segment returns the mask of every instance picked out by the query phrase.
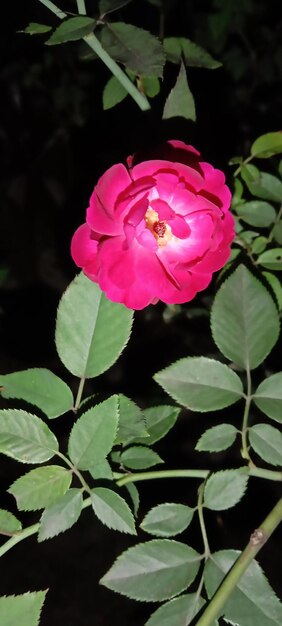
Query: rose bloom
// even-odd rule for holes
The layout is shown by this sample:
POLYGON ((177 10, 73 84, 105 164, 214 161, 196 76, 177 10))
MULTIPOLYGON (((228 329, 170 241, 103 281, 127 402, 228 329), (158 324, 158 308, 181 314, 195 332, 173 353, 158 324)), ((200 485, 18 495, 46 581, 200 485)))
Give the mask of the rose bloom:
POLYGON ((86 216, 86 222, 77 229, 72 239, 71 253, 75 262, 89 279, 97 283, 110 300, 121 303, 132 309, 141 309, 160 300, 168 304, 182 303, 192 300, 197 293, 208 286, 212 278, 212 273, 223 267, 230 255, 230 245, 234 237, 234 219, 229 211, 231 195, 222 172, 211 165, 202 161, 200 154, 196 149, 177 140, 171 140, 161 147, 158 157, 138 162, 136 156, 127 158, 127 167, 120 163, 109 168, 99 180, 92 194, 86 216))

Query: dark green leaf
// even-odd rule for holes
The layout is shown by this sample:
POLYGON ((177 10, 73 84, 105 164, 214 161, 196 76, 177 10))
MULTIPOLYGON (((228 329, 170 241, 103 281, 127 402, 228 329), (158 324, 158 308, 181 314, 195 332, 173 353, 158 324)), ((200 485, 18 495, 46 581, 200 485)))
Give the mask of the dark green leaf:
POLYGON ((214 69, 219 67, 223 64, 212 58, 212 57, 208 52, 187 38, 181 37, 169 37, 164 39, 164 47, 168 61, 179 64, 182 59, 187 66, 207 68, 208 69, 214 69))
POLYGON ((250 153, 253 157, 264 158, 268 158, 276 154, 282 153, 282 133, 279 131, 267 133, 261 136, 252 144, 250 153))
POLYGON ((134 483, 129 483, 124 485, 128 492, 133 505, 133 510, 135 517, 137 517, 140 503, 139 493, 134 483))
POLYGON ((161 537, 169 537, 174 536, 184 531, 188 527, 192 520, 194 513, 194 509, 181 504, 171 503, 163 503, 165 504, 158 505, 152 508, 146 515, 140 525, 143 530, 147 533, 161 537))
POLYGON ((33 368, 5 375, 0 375, 0 381, 1 393, 4 398, 13 398, 22 399, 38 407, 50 418, 54 418, 70 410, 73 406, 73 396, 69 387, 58 377, 49 370, 44 368, 33 368))
POLYGON ((58 26, 51 36, 45 43, 48 45, 53 45, 62 44, 71 41, 79 40, 92 32, 95 26, 96 22, 95 20, 86 16, 79 16, 75 17, 72 17, 65 20, 58 26))
POLYGON ((243 393, 242 383, 237 374, 225 365, 215 360, 203 357, 190 357, 181 359, 158 373, 154 377, 157 382, 163 387, 165 391, 173 397, 176 401, 192 410, 203 412, 210 411, 223 408, 230 405, 239 400, 243 393))
POLYGON ((253 426, 249 430, 249 437, 251 446, 260 457, 266 462, 276 466, 282 466, 282 435, 279 430, 267 424, 258 424, 253 426))
POLYGON ((146 429, 149 437, 137 439, 136 438, 135 443, 143 443, 150 446, 164 437, 174 426, 180 412, 180 408, 167 405, 162 405, 158 406, 152 407, 143 410, 142 412, 145 417, 146 429))
MULTIPOLYGON (((195 593, 193 594, 186 594, 172 600, 161 606, 154 612, 144 626, 185 626, 189 625, 198 612, 205 604, 205 600, 195 593)), ((218 622, 213 621, 210 626, 218 626, 218 622)))
POLYGON ((265 249, 268 243, 268 239, 267 238, 263 236, 260 236, 255 239, 254 240, 252 244, 252 253, 254 254, 258 254, 262 253, 265 249))
POLYGON ((246 202, 236 206, 236 211, 239 217, 245 221, 246 223, 256 227, 268 227, 274 222, 276 215, 275 209, 269 203, 261 201, 255 201, 246 202))
POLYGON ((30 22, 23 32, 30 35, 44 34, 52 30, 52 26, 42 24, 38 23, 30 22))
MULTIPOLYGON (((276 177, 266 172, 259 171, 257 177, 252 176, 251 179, 246 178, 246 183, 252 195, 256 196, 263 199, 282 203, 282 182, 276 177)), ((251 168, 250 164, 248 167, 251 168)))
POLYGON ((256 368, 267 356, 277 341, 279 334, 279 318, 276 306, 273 299, 265 287, 251 273, 244 265, 240 265, 230 277, 223 283, 216 296, 213 304, 211 316, 211 325, 213 337, 218 347, 224 356, 243 368, 256 368))
POLYGON ((128 94, 127 90, 123 87, 118 79, 113 75, 108 81, 103 91, 103 110, 107 110, 115 106, 125 99, 128 94))
POLYGON ((148 468, 160 463, 163 463, 163 461, 159 455, 153 450, 144 446, 132 446, 123 452, 122 451, 120 458, 120 462, 126 467, 133 470, 140 470, 148 468))
POLYGON ((282 288, 281 283, 278 277, 275 275, 269 272, 263 272, 263 275, 267 280, 272 288, 273 291, 276 298, 277 304, 280 312, 282 309, 282 288))
POLYGON ((119 406, 119 424, 117 436, 115 443, 117 444, 121 443, 125 445, 140 437, 146 442, 143 438, 148 439, 146 428, 145 419, 141 410, 133 401, 122 394, 119 394, 118 398, 119 406))
POLYGON ((196 576, 199 569, 201 557, 195 550, 185 544, 165 539, 157 539, 130 548, 120 556, 100 582, 110 589, 135 600, 148 601, 159 601, 168 599, 180 593, 192 583, 196 576))
POLYGON ((71 484, 72 476, 70 471, 60 466, 50 465, 32 470, 15 481, 8 490, 15 498, 17 502, 18 509, 21 510, 31 511, 51 506, 65 494, 71 484))
POLYGON ((248 481, 248 476, 239 470, 227 470, 214 473, 209 477, 205 485, 204 496, 204 503, 207 508, 214 510, 225 510, 232 507, 238 503, 244 495, 248 481))
POLYGON ((160 90, 160 82, 158 78, 149 76, 150 77, 143 76, 142 79, 142 84, 143 90, 146 95, 151 98, 155 97, 159 92, 160 90))
POLYGON ((282 248, 275 248, 266 251, 260 255, 257 261, 257 263, 264 267, 265 268, 271 270, 281 271, 282 269, 282 248))
POLYGON ((38 537, 38 541, 40 542, 58 535, 59 533, 64 532, 75 524, 79 517, 82 509, 82 494, 80 489, 69 489, 53 506, 46 508, 42 515, 40 522, 40 527, 38 537))
POLYGON ((280 245, 282 245, 282 221, 279 221, 274 227, 272 232, 274 240, 280 245))
POLYGON ((93 510, 102 523, 106 525, 109 528, 134 535, 136 534, 134 518, 129 507, 124 499, 112 490, 100 487, 92 490, 91 497, 93 510))
POLYGON ((5 409, 0 411, 0 452, 17 460, 24 463, 42 463, 52 458, 58 450, 58 443, 56 438, 45 423, 36 416, 19 409, 5 409))
POLYGON ((0 620, 1 626, 26 626, 39 626, 40 615, 47 591, 38 591, 36 592, 30 592, 16 596, 6 596, 0 597, 0 620))
POLYGON ((108 13, 118 10, 131 2, 131 0, 100 0, 99 5, 99 7, 100 15, 103 16, 108 13))
POLYGON ((282 423, 282 372, 279 372, 265 379, 258 387, 253 397, 255 403, 263 413, 264 413, 269 417, 277 421, 278 422, 282 423))
POLYGON ((11 513, 10 512, 3 509, 0 509, 0 534, 8 535, 12 534, 11 535, 16 533, 21 530, 22 526, 21 522, 11 513))
POLYGON ((163 72, 163 67, 165 62, 165 58, 162 44, 157 38, 147 31, 132 25, 120 22, 106 24, 101 33, 101 42, 103 46, 112 57, 126 66, 126 67, 140 75, 161 77, 163 72))
POLYGON ((237 431, 235 427, 229 424, 221 424, 205 431, 198 441, 195 449, 199 451, 203 451, 216 452, 226 449, 232 445, 236 439, 237 431))
POLYGON ((175 85, 171 91, 166 101, 163 113, 163 119, 167 119, 173 117, 182 117, 196 121, 196 115, 194 99, 189 87, 187 79, 185 67, 183 63, 181 63, 179 73, 175 85))

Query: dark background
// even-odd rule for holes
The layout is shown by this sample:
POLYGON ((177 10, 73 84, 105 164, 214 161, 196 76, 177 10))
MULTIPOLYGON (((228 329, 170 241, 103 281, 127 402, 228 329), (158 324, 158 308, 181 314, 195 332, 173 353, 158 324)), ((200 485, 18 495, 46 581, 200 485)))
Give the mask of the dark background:
MULTIPOLYGON (((161 122, 164 100, 176 78, 177 67, 167 64, 162 93, 153 100, 151 112, 141 113, 130 98, 110 111, 103 112, 101 93, 110 74, 100 61, 85 61, 83 48, 78 42, 50 48, 44 46, 44 37, 32 37, 19 33, 30 21, 56 24, 56 18, 36 0, 12 1, 2 14, 1 29, 0 109, 1 195, 0 268, 7 268, 7 276, 0 289, 0 372, 5 373, 30 367, 48 367, 61 376, 76 390, 77 384, 60 364, 53 341, 56 309, 61 294, 76 272, 69 250, 71 235, 84 218, 88 199, 99 176, 114 163, 124 161, 127 155, 169 138, 178 138, 193 144, 200 150, 206 160, 223 169, 232 183, 228 159, 236 154, 248 154, 249 146, 258 135, 281 128, 282 18, 276 0, 197 0, 166 0, 165 35, 186 36, 207 48, 224 66, 216 70, 188 69, 189 82, 196 100, 197 124, 178 119, 161 122)), ((151 608, 126 600, 98 586, 98 581, 123 549, 135 543, 132 539, 105 529, 87 509, 76 527, 56 539, 37 545, 34 537, 24 542, 2 558, 1 594, 21 593, 30 589, 50 589, 42 616, 42 626, 56 626, 64 622, 71 626, 143 625, 151 608)), ((152 381, 152 373, 181 356, 202 354, 218 356, 211 340, 207 316, 192 317, 191 306, 208 311, 214 285, 169 321, 164 320, 165 307, 161 304, 137 313, 133 338, 119 362, 105 375, 87 384, 86 393, 123 391, 144 407, 167 399, 152 381)), ((248 496, 233 510, 218 514, 207 514, 211 549, 243 548, 252 532, 276 502, 279 485, 252 479, 250 483, 248 496)), ((214 469, 237 466, 242 462, 235 445, 230 452, 211 455, 195 454, 193 448, 200 434, 211 425, 219 423, 217 415, 205 416, 182 412, 178 425, 156 448, 169 467, 210 467, 214 469)), ((178 501, 195 506, 197 481, 166 481, 140 485, 141 501, 140 520, 151 506, 164 501, 178 501)), ((131 4, 111 16, 114 21, 123 20, 159 33, 159 9, 144 0, 134 0, 131 4)), ((262 552, 260 560, 277 592, 282 592, 279 576, 279 532, 262 552)), ((24 468, 2 456, 0 470, 1 486, 4 492, 24 468)), ((202 551, 198 527, 196 521, 180 538, 202 551)), ((64 445, 73 417, 68 415, 52 424, 64 445)), ((238 403, 219 419, 237 424, 243 409, 238 403)), ((279 353, 277 348, 265 364, 269 371, 277 369, 279 353)), ((3 495, 3 506, 15 511, 12 497, 3 495)), ((89 15, 97 16, 97 2, 88 1, 89 15)), ((60 2, 61 8, 75 11, 75 2, 60 2)), ((35 516, 27 514, 22 517, 25 524, 33 523, 35 516)), ((260 381, 265 373, 259 370, 256 375, 260 381)))

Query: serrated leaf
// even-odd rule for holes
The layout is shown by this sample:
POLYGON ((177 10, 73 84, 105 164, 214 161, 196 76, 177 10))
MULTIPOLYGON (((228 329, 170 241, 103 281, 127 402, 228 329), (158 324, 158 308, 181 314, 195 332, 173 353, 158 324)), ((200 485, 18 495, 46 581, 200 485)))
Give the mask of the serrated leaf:
POLYGON ((96 488, 92 490, 91 495, 92 505, 94 512, 101 522, 111 529, 134 535, 136 534, 134 518, 128 505, 124 499, 112 490, 100 487, 102 488, 96 488))
POLYGON ((93 19, 86 16, 78 16, 76 17, 72 17, 65 20, 58 26, 51 36, 45 43, 48 45, 53 45, 62 44, 71 41, 79 40, 92 32, 97 21, 93 19))
MULTIPOLYGON (((244 626, 280 626, 282 622, 282 606, 269 584, 262 570, 257 562, 254 559, 243 574, 225 605, 222 613, 227 621, 244 626)), ((231 568, 241 553, 234 550, 223 550, 213 554, 211 559, 209 559, 205 567, 205 585, 209 598, 211 598, 219 586, 224 577, 231 568)))
POLYGON ((28 25, 22 32, 31 35, 43 34, 48 32, 52 30, 52 26, 42 24, 38 23, 30 22, 28 25))
POLYGON ((239 470, 224 470, 212 474, 208 479, 205 485, 204 496, 204 505, 211 510, 225 510, 234 506, 240 501, 244 494, 247 487, 248 480, 248 476, 239 470))
POLYGON ((129 483, 124 485, 128 492, 131 500, 132 501, 134 516, 137 517, 140 503, 140 499, 138 489, 137 489, 135 484, 133 483, 129 483))
POLYGON ((236 428, 229 424, 221 424, 205 431, 198 441, 195 450, 200 451, 217 452, 229 448, 234 442, 236 438, 237 432, 236 428))
POLYGON ((100 0, 99 5, 99 7, 100 15, 103 16, 107 14, 117 10, 125 6, 131 2, 131 0, 100 0))
POLYGON ((68 450, 72 462, 79 468, 83 470, 91 469, 97 463, 105 459, 111 450, 115 440, 118 424, 118 396, 111 396, 110 398, 90 409, 80 417, 74 425, 70 434, 68 450))
POLYGON ((8 490, 15 498, 17 502, 17 506, 19 510, 31 511, 51 506, 64 495, 71 483, 72 477, 71 471, 59 466, 53 465, 49 465, 32 470, 15 481, 8 490))
POLYGON ((153 450, 144 446, 132 446, 123 452, 122 452, 120 456, 120 462, 126 467, 133 470, 140 470, 148 468, 160 463, 164 462, 158 454, 153 450))
POLYGON ((103 109, 106 110, 112 108, 121 102, 126 98, 128 94, 127 90, 123 87, 118 79, 113 75, 108 81, 104 87, 102 99, 103 99, 103 109))
POLYGON ((117 437, 115 443, 126 445, 139 437, 147 439, 148 438, 144 416, 140 408, 130 399, 122 394, 119 394, 118 398, 119 408, 119 423, 117 437))
POLYGON ((182 62, 181 64, 179 72, 175 85, 169 94, 164 106, 163 119, 168 119, 174 117, 183 117, 196 122, 196 115, 194 98, 189 87, 184 64, 182 62))
POLYGON ((181 37, 168 37, 164 39, 164 47, 168 61, 179 64, 183 58, 185 65, 195 67, 199 67, 209 69, 215 69, 223 65, 214 59, 212 57, 207 51, 187 38, 181 37))
POLYGON ((21 530, 22 526, 21 522, 10 512, 3 509, 0 509, 0 534, 8 535, 12 535, 16 533, 21 530))
POLYGON ((184 531, 191 523, 194 513, 194 509, 181 504, 171 503, 163 503, 165 504, 158 505, 152 508, 146 515, 140 525, 143 530, 147 533, 161 537, 169 537, 174 536, 184 531))
POLYGON ((234 272, 222 285, 214 299, 211 315, 211 327, 214 340, 220 351, 229 359, 240 367, 254 369, 265 359, 277 341, 280 329, 278 312, 273 299, 262 283, 254 277, 244 265, 240 265, 234 272))
POLYGON ((266 278, 270 285, 273 291, 276 298, 277 304, 280 312, 282 309, 282 288, 281 283, 278 277, 275 275, 269 272, 262 272, 263 276, 266 278))
POLYGON ((275 249, 271 249, 264 252, 258 257, 257 262, 258 264, 267 269, 272 270, 281 271, 282 269, 282 248, 273 248, 275 249))
POLYGON ((0 376, 1 395, 5 398, 13 398, 22 399, 40 408, 50 419, 57 417, 70 410, 73 405, 73 396, 71 391, 64 381, 47 369, 43 368, 33 368, 0 376))
POLYGON ((96 480, 100 479, 104 479, 113 480, 113 475, 112 470, 109 463, 106 458, 104 460, 90 468, 88 470, 93 478, 96 480))
POLYGON ((17 460, 24 463, 42 463, 52 458, 58 450, 58 443, 56 438, 45 423, 41 419, 36 416, 19 409, 4 409, 0 411, 0 452, 17 460))
POLYGON ((276 217, 276 212, 272 205, 266 202, 256 200, 248 202, 245 202, 236 206, 236 211, 239 217, 249 224, 255 227, 267 227, 271 225, 274 221, 276 217))
POLYGON ((170 540, 161 539, 147 542, 130 548, 120 556, 100 582, 110 589, 135 600, 148 601, 159 601, 168 599, 180 593, 192 583, 196 576, 199 569, 201 557, 194 549, 182 543, 170 540))
POLYGON ((101 42, 103 46, 112 57, 126 66, 126 67, 139 75, 162 77, 163 69, 165 58, 163 47, 160 41, 149 32, 133 25, 119 22, 109 23, 102 28, 101 35, 101 42))
POLYGON ((38 626, 41 612, 47 591, 38 591, 36 592, 30 592, 16 596, 6 596, 0 597, 0 620, 1 626, 26 626, 38 626))
POLYGON ((142 412, 145 417, 146 429, 149 436, 145 439, 143 438, 135 439, 135 443, 143 443, 150 446, 164 437, 173 427, 176 422, 181 409, 180 408, 167 405, 158 405, 160 406, 151 407, 143 410, 142 412))
POLYGON ((230 369, 225 365, 215 360, 203 357, 188 357, 180 360, 156 374, 154 378, 174 400, 192 410, 203 412, 210 411, 223 408, 230 405, 239 400, 243 393, 243 389, 241 381, 235 372, 230 369))
POLYGON ((282 153, 282 133, 280 131, 267 133, 261 136, 255 140, 251 147, 250 153, 253 157, 262 158, 268 158, 276 154, 282 153))
POLYGON ((76 376, 89 378, 98 376, 109 368, 117 360, 127 343, 131 332, 133 317, 133 311, 118 303, 114 303, 107 299, 98 286, 81 273, 74 280, 63 295, 58 308, 56 331, 56 346, 60 358, 69 371, 76 376))
POLYGON ((72 488, 68 490, 54 505, 45 509, 40 520, 40 527, 38 537, 38 541, 40 542, 58 535, 59 533, 64 532, 73 526, 79 518, 82 508, 82 504, 83 502, 81 490, 72 488))
POLYGON ((259 456, 269 463, 276 466, 282 466, 282 434, 278 429, 266 424, 258 424, 253 426, 249 430, 249 438, 251 446, 259 456))
POLYGON ((262 381, 262 382, 258 387, 253 397, 255 403, 263 413, 264 413, 269 417, 277 421, 278 422, 282 423, 282 372, 278 372, 262 381))
MULTIPOLYGON (((161 606, 154 612, 144 626, 188 626, 201 608, 205 605, 205 600, 195 593, 193 594, 186 594, 172 600, 161 606)), ((213 621, 210 626, 218 626, 218 621, 213 621)))

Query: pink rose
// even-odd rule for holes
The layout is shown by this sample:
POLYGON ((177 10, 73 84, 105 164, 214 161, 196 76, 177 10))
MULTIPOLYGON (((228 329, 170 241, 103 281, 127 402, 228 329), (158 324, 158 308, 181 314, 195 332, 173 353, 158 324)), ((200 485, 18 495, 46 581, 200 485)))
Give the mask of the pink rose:
POLYGON ((160 300, 168 304, 183 303, 191 300, 197 293, 208 286, 212 278, 212 273, 223 267, 230 255, 230 245, 234 237, 234 220, 229 211, 231 195, 222 172, 202 161, 198 150, 179 141, 168 141, 161 149, 161 157, 136 163, 136 157, 128 158, 127 167, 120 163, 112 166, 99 180, 92 194, 86 216, 86 222, 78 228, 72 239, 71 252, 74 261, 92 281, 97 282, 110 300, 121 303, 132 309, 141 309, 160 300))

